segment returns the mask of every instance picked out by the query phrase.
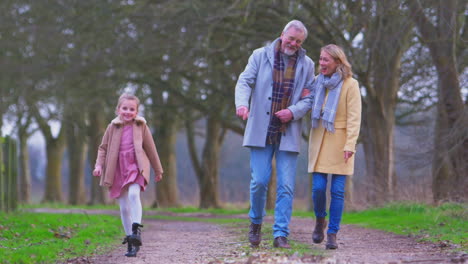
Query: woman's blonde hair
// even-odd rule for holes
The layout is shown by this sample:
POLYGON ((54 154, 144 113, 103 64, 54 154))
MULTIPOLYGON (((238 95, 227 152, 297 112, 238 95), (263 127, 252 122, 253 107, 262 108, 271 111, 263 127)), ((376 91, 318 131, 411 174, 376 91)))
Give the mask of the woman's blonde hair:
POLYGON ((126 93, 124 93, 119 97, 118 102, 118 103, 115 110, 116 115, 118 115, 118 111, 120 106, 124 100, 134 100, 136 102, 137 106, 137 113, 139 108, 140 102, 139 98, 132 94, 126 93))
POLYGON ((321 48, 321 51, 324 51, 328 53, 335 61, 338 65, 336 70, 340 75, 343 79, 345 79, 349 77, 352 77, 352 72, 351 65, 348 61, 346 56, 342 48, 334 44, 330 44, 321 48))

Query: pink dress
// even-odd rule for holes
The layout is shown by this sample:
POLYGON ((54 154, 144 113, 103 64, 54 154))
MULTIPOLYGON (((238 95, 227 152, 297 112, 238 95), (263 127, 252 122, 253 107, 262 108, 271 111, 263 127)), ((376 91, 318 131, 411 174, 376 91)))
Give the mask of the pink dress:
POLYGON ((140 185, 141 191, 145 190, 147 183, 144 177, 139 173, 139 169, 137 164, 134 146, 133 141, 133 124, 124 126, 121 138, 119 153, 116 172, 114 177, 114 181, 110 189, 110 197, 114 199, 120 197, 122 190, 125 190, 129 184, 136 183, 140 185))

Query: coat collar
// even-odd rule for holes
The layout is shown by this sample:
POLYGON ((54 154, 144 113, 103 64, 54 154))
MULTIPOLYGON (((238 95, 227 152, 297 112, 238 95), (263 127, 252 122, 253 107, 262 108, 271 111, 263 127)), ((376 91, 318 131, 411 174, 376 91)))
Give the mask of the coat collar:
MULTIPOLYGON (((142 117, 140 116, 136 116, 134 120, 137 125, 144 124, 146 124, 146 120, 142 117)), ((112 120, 111 123, 118 126, 123 125, 124 123, 120 118, 118 115, 117 117, 112 120)))

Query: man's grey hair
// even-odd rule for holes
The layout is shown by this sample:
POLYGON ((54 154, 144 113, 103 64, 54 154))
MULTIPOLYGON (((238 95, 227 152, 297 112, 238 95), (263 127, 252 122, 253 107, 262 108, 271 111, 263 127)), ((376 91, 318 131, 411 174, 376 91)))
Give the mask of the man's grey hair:
POLYGON ((307 29, 303 23, 301 21, 297 20, 292 20, 286 25, 283 31, 284 34, 289 28, 293 27, 303 32, 304 32, 305 38, 303 39, 306 39, 308 35, 308 33, 307 29))

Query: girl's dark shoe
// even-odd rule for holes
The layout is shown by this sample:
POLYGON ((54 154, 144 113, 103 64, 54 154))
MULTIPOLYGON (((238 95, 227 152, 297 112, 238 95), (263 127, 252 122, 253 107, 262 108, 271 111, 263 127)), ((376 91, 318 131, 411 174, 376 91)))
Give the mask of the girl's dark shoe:
POLYGON ((133 244, 132 249, 133 250, 129 253, 128 257, 135 257, 137 256, 137 252, 138 252, 140 248, 139 246, 134 246, 133 244))
POLYGON ((337 234, 329 233, 331 234, 327 234, 327 238, 326 249, 336 249, 338 248, 337 239, 337 234))
POLYGON ((316 222, 314 231, 313 232, 312 239, 314 243, 321 243, 324 239, 324 232, 326 225, 326 221, 324 217, 322 218, 316 218, 316 222))
POLYGON ((138 247, 142 245, 141 235, 141 231, 140 227, 142 227, 144 226, 137 223, 133 223, 132 226, 132 235, 130 235, 129 240, 129 241, 132 245, 133 246, 138 246, 138 247))
POLYGON ((123 241, 122 244, 127 244, 127 254, 126 252, 125 256, 130 257, 136 257, 136 252, 139 250, 135 250, 135 249, 129 241, 130 236, 126 236, 123 241))

